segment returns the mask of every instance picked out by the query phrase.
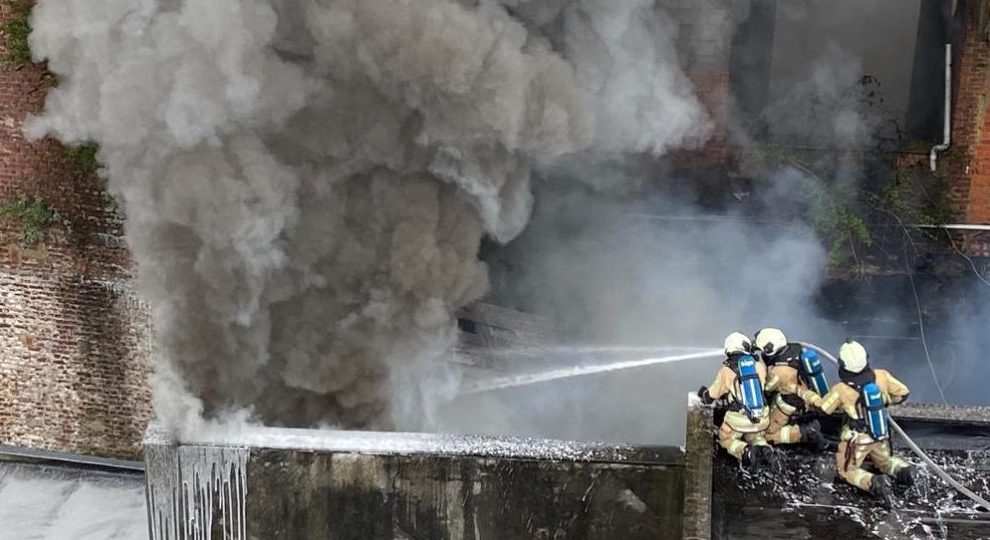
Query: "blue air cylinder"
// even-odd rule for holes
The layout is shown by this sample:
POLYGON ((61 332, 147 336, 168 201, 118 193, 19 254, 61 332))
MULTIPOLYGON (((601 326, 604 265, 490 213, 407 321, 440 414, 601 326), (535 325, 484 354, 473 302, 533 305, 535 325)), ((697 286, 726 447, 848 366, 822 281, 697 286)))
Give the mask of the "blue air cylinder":
POLYGON ((809 349, 803 349, 801 355, 801 375, 803 380, 807 386, 815 391, 820 396, 825 396, 829 390, 828 382, 825 376, 822 364, 816 351, 809 349))
POLYGON ((750 419, 755 421, 761 417, 764 407, 764 397, 762 384, 759 378, 756 361, 753 356, 748 355, 741 357, 738 361, 738 370, 740 394, 741 401, 750 419))
POLYGON ((882 394, 879 388, 875 383, 871 382, 863 386, 861 390, 861 396, 863 419, 868 429, 869 433, 874 440, 885 440, 889 435, 885 407, 882 394))

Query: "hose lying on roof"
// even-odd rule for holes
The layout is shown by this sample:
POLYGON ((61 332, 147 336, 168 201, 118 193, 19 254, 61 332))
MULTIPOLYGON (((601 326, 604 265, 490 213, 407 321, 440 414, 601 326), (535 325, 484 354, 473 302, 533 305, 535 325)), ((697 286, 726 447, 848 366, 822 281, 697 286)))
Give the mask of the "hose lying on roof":
MULTIPOLYGON (((957 481, 939 466, 912 440, 893 418, 888 417, 891 425, 898 434, 905 440, 912 452, 925 462, 938 476, 950 486, 958 491, 974 502, 978 505, 978 510, 986 512, 990 510, 990 503, 986 500, 957 481)), ((838 360, 827 351, 813 344, 799 342, 799 345, 814 350, 837 366, 839 365, 838 360)))

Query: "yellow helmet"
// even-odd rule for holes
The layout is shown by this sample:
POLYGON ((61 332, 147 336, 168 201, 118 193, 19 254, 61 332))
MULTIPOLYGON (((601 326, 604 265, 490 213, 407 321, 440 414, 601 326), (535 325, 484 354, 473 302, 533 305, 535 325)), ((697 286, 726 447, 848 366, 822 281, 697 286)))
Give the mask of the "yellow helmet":
POLYGON ((756 337, 756 347, 768 355, 772 356, 777 354, 787 346, 787 339, 784 333, 780 330, 776 328, 764 328, 757 332, 756 337))
POLYGON ((854 373, 860 373, 866 368, 868 360, 868 354, 865 348, 859 343, 855 341, 847 341, 839 348, 839 357, 845 370, 854 373))

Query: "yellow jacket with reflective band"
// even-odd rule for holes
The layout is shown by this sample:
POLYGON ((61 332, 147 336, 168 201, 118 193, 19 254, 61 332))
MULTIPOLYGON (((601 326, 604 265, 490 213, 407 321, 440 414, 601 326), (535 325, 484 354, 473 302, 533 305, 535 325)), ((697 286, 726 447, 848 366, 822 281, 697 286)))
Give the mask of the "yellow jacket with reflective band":
MULTIPOLYGON (((860 392, 845 383, 840 382, 832 386, 831 390, 823 397, 819 398, 815 396, 814 404, 827 414, 831 414, 840 409, 852 420, 861 420, 857 404, 860 397, 860 392)), ((881 369, 874 369, 875 382, 881 392, 884 403, 888 405, 901 403, 908 397, 909 391, 908 387, 885 370, 881 369)), ((857 434, 846 425, 843 429, 840 438, 844 440, 849 440, 855 436, 859 439, 870 438, 863 434, 857 434)))
POLYGON ((778 365, 770 368, 765 390, 768 393, 777 392, 783 395, 796 395, 808 405, 813 405, 817 396, 816 392, 806 386, 795 368, 785 365, 778 365))

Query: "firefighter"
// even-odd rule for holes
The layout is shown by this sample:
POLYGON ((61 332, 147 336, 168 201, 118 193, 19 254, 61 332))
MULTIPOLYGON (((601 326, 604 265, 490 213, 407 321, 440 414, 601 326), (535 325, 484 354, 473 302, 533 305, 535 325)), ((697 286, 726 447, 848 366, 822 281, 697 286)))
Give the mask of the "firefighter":
POLYGON ((909 486, 914 483, 915 468, 892 454, 888 419, 886 411, 887 405, 903 403, 909 395, 909 388, 885 370, 870 368, 867 351, 861 344, 855 341, 846 341, 839 349, 839 372, 840 382, 834 385, 827 395, 817 400, 816 405, 828 415, 840 409, 846 414, 846 422, 842 430, 836 458, 837 473, 843 480, 871 494, 889 508, 891 504, 889 476, 894 478, 898 484, 909 486), (882 474, 872 474, 862 468, 867 456, 882 474))
POLYGON ((814 419, 801 426, 791 422, 794 416, 802 413, 828 390, 823 381, 819 361, 817 373, 810 373, 812 362, 817 362, 817 355, 812 351, 805 351, 801 345, 788 342, 783 332, 775 328, 764 328, 755 335, 756 349, 761 352, 768 367, 768 377, 765 389, 768 395, 775 394, 772 400, 769 426, 765 435, 766 440, 773 444, 794 444, 802 442, 818 450, 824 449, 825 441, 819 422, 814 419), (821 388, 817 392, 813 388, 820 384, 821 388))
POLYGON ((763 435, 769 424, 769 408, 765 405, 763 389, 766 379, 766 367, 753 356, 751 341, 743 334, 736 332, 727 337, 724 342, 724 350, 726 357, 711 386, 700 388, 698 394, 704 403, 710 403, 722 399, 728 402, 724 419, 719 429, 718 438, 722 447, 745 466, 772 465, 772 451, 763 435))

